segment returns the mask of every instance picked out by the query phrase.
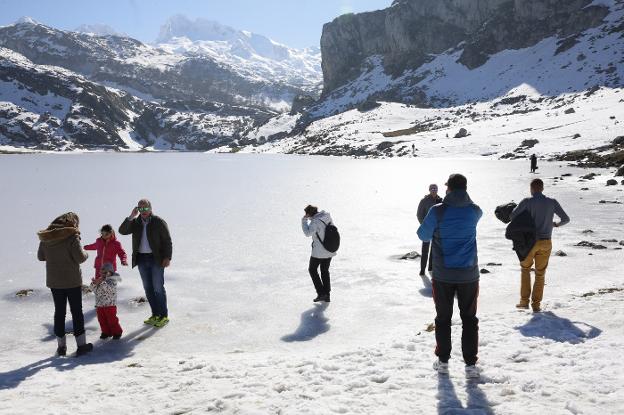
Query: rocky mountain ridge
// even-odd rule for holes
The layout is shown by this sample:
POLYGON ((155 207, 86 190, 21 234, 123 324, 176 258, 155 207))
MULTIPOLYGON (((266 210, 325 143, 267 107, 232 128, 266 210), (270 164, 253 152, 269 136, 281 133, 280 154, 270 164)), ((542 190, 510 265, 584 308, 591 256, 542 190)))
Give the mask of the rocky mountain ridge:
POLYGON ((317 93, 319 74, 316 80, 302 76, 298 81, 285 75, 281 78, 268 76, 247 65, 247 70, 226 61, 225 54, 196 53, 188 50, 177 52, 146 44, 125 36, 72 32, 55 29, 41 24, 29 18, 24 18, 12 25, 0 27, 0 104, 4 121, 0 140, 6 145, 36 149, 60 150, 108 148, 121 149, 156 148, 160 149, 205 150, 236 140, 251 128, 290 108, 295 97, 317 93), (83 120, 79 128, 71 122, 77 115, 83 120), (62 101, 62 110, 49 110, 62 101), (78 113, 71 108, 82 108, 78 113))
MULTIPOLYGON (((12 50, 32 56, 34 66, 63 64, 86 81, 104 85, 111 91, 123 90, 132 98, 124 110, 128 117, 109 131, 118 131, 127 148, 139 147, 223 151, 265 152, 386 157, 430 154, 429 149, 437 148, 443 154, 463 144, 451 142, 462 128, 469 135, 458 138, 479 147, 472 154, 500 157, 521 153, 524 142, 538 142, 537 150, 553 155, 561 138, 547 131, 566 131, 565 140, 570 139, 579 150, 593 147, 587 133, 592 131, 596 145, 604 145, 620 134, 621 107, 593 127, 587 115, 573 122, 587 125, 580 131, 559 123, 560 107, 598 108, 623 102, 617 96, 624 83, 624 0, 572 0, 561 5, 553 0, 396 0, 388 10, 342 16, 324 27, 322 43, 324 90, 319 100, 308 90, 293 96, 292 112, 280 114, 265 100, 239 102, 219 87, 219 79, 243 92, 248 84, 266 86, 243 67, 225 63, 219 54, 235 55, 232 46, 237 42, 249 42, 236 53, 253 55, 258 63, 278 53, 279 48, 263 50, 250 34, 201 20, 192 30, 170 27, 161 40, 166 41, 158 48, 124 37, 82 35, 70 36, 36 25, 43 33, 17 32, 18 42, 0 28, 0 45, 8 42, 12 50), (71 46, 73 59, 63 61, 63 55, 71 46), (522 121, 542 125, 542 128, 522 127, 522 121), (98 48, 104 51, 101 57, 88 61, 98 48), (502 119, 518 127, 509 131, 502 119), (493 135, 488 126, 504 131, 493 135), (481 138, 472 135, 475 124, 481 138), (213 40, 192 40, 200 36, 213 40), (496 140, 508 140, 504 146, 496 140), (428 141, 423 151, 422 139, 428 141)), ((28 76, 23 86, 11 83, 8 89, 32 88, 28 76)), ((64 137, 73 137, 72 131, 63 128, 64 137)), ((26 21, 22 24, 31 27, 35 23, 26 21)), ((279 80, 282 88, 291 87, 279 80)))
MULTIPOLYGON (((238 74, 247 78, 265 82, 283 84, 304 93, 318 97, 322 81, 320 48, 295 49, 285 46, 259 34, 238 30, 217 22, 200 19, 191 20, 183 16, 174 16, 163 25, 155 46, 170 53, 191 57, 204 57, 209 58, 235 69, 238 74)), ((277 109, 289 111, 293 96, 284 96, 283 104, 277 109)))
POLYGON ((383 56, 386 72, 396 76, 408 69, 415 69, 427 62, 431 56, 440 54, 451 48, 464 49, 458 61, 473 70, 486 62, 489 56, 506 49, 518 49, 531 46, 543 39, 555 35, 564 38, 575 35, 600 24, 610 9, 601 3, 590 0, 572 0, 564 2, 549 0, 395 0, 390 8, 368 13, 343 15, 324 26, 321 41, 324 81, 324 95, 353 80, 361 73, 361 67, 370 56, 383 56))
MULTIPOLYGON (((201 111, 176 110, 158 103, 142 100, 122 90, 104 86, 72 71, 48 65, 37 65, 16 52, 0 47, 0 147, 40 150, 139 150, 146 149, 203 151, 231 143, 240 137, 241 132, 252 128, 260 114, 258 110, 215 103, 201 111)), ((268 119, 271 114, 264 113, 264 119, 268 119)))
POLYGON ((188 107, 196 102, 217 102, 228 104, 254 106, 272 110, 274 102, 283 107, 284 102, 290 103, 295 95, 312 92, 305 88, 243 72, 236 67, 230 66, 213 56, 193 54, 180 54, 145 44, 132 38, 117 36, 103 36, 58 30, 29 20, 25 20, 10 26, 0 27, 0 46, 20 53, 36 64, 60 66, 78 73, 100 83, 109 83, 122 89, 158 100, 187 101, 188 107))
MULTIPOLYGON (((573 1, 578 12, 550 16, 541 23, 544 28, 559 27, 554 34, 540 39, 530 46, 514 48, 512 36, 519 28, 506 28, 494 21, 483 23, 470 42, 464 41, 437 54, 427 54, 425 62, 414 68, 408 67, 397 75, 391 70, 392 54, 362 55, 362 65, 353 65, 355 78, 325 93, 319 101, 307 103, 302 115, 284 116, 269 124, 270 128, 255 128, 247 135, 257 143, 240 151, 357 156, 362 157, 396 157, 462 155, 507 158, 525 157, 528 143, 539 153, 550 158, 571 150, 578 150, 575 159, 587 149, 604 147, 623 134, 624 99, 621 95, 624 83, 624 0, 598 0, 593 2, 573 1), (484 39, 500 39, 493 49, 479 48, 487 59, 477 67, 468 62, 466 51, 470 44, 479 44, 484 39), (507 42, 511 42, 508 48, 496 51, 507 42)), ((344 17, 337 20, 375 19, 399 6, 419 3, 439 7, 457 4, 447 1, 435 3, 425 0, 419 1, 398 1, 388 10, 344 17)), ((535 13, 542 0, 528 2, 516 10, 520 15, 535 13)), ((488 8, 461 12, 475 17, 473 28, 488 8)), ((494 4, 487 2, 461 2, 462 6, 494 4)), ((520 17, 509 14, 505 21, 519 21, 520 17)), ((384 42, 369 40, 371 45, 382 48, 384 42)), ((500 7, 514 5, 503 1, 500 7)), ((346 27, 337 25, 338 32, 346 27)))

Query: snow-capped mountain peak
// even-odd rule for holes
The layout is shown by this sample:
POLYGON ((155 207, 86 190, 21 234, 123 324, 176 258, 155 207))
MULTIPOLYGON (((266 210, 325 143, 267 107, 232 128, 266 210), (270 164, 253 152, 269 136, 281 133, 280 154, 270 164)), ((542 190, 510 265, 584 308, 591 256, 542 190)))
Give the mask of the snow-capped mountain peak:
POLYGON ((199 18, 192 20, 183 15, 176 15, 168 19, 161 27, 159 35, 156 41, 158 43, 166 43, 175 38, 184 37, 192 41, 204 40, 207 41, 226 41, 231 40, 241 34, 242 32, 228 26, 219 23, 215 21, 199 18))
POLYGON ((34 19, 28 16, 23 16, 13 23, 17 25, 23 24, 40 25, 40 23, 34 19))
POLYGON ((120 36, 127 36, 125 33, 119 32, 112 27, 108 25, 102 24, 82 24, 74 29, 75 32, 90 34, 101 36, 107 36, 111 35, 120 36))
POLYGON ((214 21, 200 18, 193 20, 181 15, 172 16, 162 27, 156 42, 158 47, 172 53, 188 56, 207 56, 229 67, 234 68, 244 76, 267 81, 277 81, 303 88, 312 92, 321 84, 322 77, 320 49, 315 48, 295 49, 274 41, 266 36, 233 28, 214 21))
POLYGON ((221 49, 225 46, 229 46, 233 54, 249 59, 253 54, 264 58, 278 61, 287 60, 290 56, 290 48, 282 44, 276 42, 265 36, 244 30, 239 30, 222 24, 218 22, 200 18, 192 20, 182 15, 177 15, 172 17, 162 26, 156 44, 169 44, 179 42, 178 39, 184 39, 194 43, 199 42, 205 46, 215 42, 222 42, 221 49))

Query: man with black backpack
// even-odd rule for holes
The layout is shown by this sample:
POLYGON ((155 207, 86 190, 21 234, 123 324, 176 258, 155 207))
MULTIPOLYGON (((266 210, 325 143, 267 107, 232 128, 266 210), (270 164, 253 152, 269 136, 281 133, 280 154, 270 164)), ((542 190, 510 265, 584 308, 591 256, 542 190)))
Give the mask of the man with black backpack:
POLYGON ((544 182, 540 179, 533 179, 530 184, 531 197, 523 200, 512 212, 510 216, 513 222, 523 215, 532 217, 535 231, 534 245, 525 251, 524 260, 519 255, 521 268, 521 279, 520 302, 515 306, 520 309, 528 309, 530 304, 533 312, 541 312, 541 305, 545 283, 545 276, 552 248, 552 237, 553 229, 570 223, 570 219, 557 200, 544 196, 544 182), (534 267, 535 271, 535 280, 531 288, 531 271, 534 267), (559 222, 554 222, 554 214, 560 218, 559 222))
POLYGON ((302 230, 307 237, 312 237, 312 251, 309 264, 309 272, 318 296, 312 301, 317 302, 330 302, 330 294, 331 288, 329 268, 331 263, 331 259, 335 256, 340 244, 340 237, 329 213, 324 211, 319 212, 317 207, 309 205, 304 209, 305 215, 302 219, 302 230), (319 265, 321 272, 320 278, 318 271, 319 265))
POLYGON ((434 364, 434 369, 440 374, 449 374, 448 363, 451 353, 451 325, 455 295, 457 296, 462 324, 462 350, 465 363, 465 373, 467 378, 479 378, 479 371, 476 366, 478 347, 478 333, 477 302, 479 290, 479 273, 477 251, 476 228, 483 212, 470 198, 467 192, 467 178, 460 174, 453 174, 448 178, 446 195, 442 203, 431 208, 417 232, 421 241, 432 241, 432 258, 433 264, 432 281, 433 297, 436 311, 435 326, 436 347, 435 353, 438 357, 434 364))

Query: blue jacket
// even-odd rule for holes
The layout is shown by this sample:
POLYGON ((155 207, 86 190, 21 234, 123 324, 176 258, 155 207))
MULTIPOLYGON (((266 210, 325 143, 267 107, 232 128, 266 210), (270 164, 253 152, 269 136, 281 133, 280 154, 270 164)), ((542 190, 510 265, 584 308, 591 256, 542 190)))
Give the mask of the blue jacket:
POLYGON ((470 198, 467 192, 462 190, 455 190, 446 195, 442 203, 431 208, 417 232, 420 239, 424 241, 432 241, 432 261, 433 267, 432 278, 438 281, 452 283, 469 283, 479 280, 479 275, 476 234, 476 226, 482 215, 482 211, 470 198))

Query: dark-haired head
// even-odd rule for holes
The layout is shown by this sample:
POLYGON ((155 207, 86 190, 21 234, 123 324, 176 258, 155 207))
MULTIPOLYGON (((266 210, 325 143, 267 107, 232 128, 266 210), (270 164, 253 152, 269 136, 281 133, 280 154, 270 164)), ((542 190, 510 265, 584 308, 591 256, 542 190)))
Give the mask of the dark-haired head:
POLYGON ((308 205, 304 210, 304 211, 308 217, 311 217, 317 214, 318 212, 318 208, 314 206, 310 205, 308 205))
POLYGON ((531 193, 542 193, 544 189, 544 182, 540 179, 535 179, 531 181, 530 185, 531 193))
POLYGON ((114 230, 111 225, 107 224, 101 227, 100 231, 101 237, 106 240, 107 240, 111 238, 116 238, 114 230))
POLYGON ((448 179, 446 184, 448 188, 449 191, 460 190, 467 190, 467 181, 466 177, 461 174, 451 174, 448 179))

